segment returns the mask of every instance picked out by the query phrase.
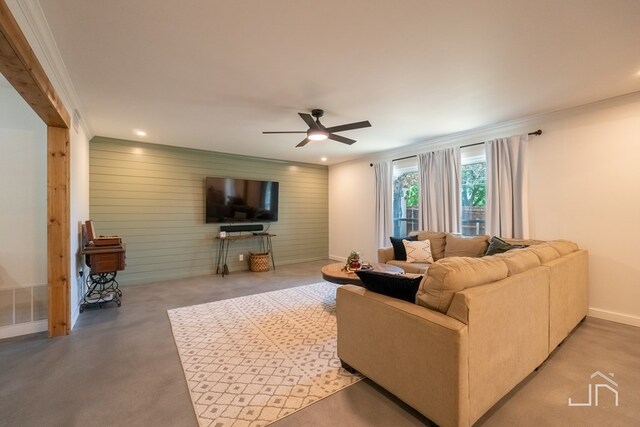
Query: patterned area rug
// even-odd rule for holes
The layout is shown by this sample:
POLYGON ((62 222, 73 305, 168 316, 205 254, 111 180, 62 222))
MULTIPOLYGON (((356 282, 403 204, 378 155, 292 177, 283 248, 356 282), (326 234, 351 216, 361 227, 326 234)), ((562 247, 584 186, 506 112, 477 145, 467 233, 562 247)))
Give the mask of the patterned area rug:
POLYGON ((222 427, 231 426, 265 426, 359 381, 362 377, 351 374, 341 368, 336 352, 336 332, 335 297, 337 285, 324 282, 315 284, 221 301, 169 310, 168 314, 195 410, 200 426, 222 427))

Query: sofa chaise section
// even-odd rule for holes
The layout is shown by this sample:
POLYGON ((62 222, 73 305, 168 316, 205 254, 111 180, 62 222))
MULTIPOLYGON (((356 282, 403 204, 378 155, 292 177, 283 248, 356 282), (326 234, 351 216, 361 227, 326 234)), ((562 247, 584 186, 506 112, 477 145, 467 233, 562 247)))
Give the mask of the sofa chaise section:
POLYGON ((338 355, 343 361, 440 425, 465 426, 468 419, 468 353, 468 326, 461 322, 440 312, 428 310, 415 304, 372 292, 355 285, 345 285, 337 289, 337 310, 339 314, 337 327, 338 355))

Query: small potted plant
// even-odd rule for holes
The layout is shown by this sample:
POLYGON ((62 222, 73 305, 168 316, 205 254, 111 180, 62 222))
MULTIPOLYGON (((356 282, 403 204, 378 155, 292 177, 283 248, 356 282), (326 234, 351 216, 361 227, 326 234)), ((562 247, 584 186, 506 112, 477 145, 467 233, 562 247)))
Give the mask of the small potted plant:
POLYGON ((356 270, 360 268, 361 267, 360 258, 360 254, 356 251, 351 251, 350 255, 348 257, 345 265, 343 269, 348 271, 349 270, 356 270))

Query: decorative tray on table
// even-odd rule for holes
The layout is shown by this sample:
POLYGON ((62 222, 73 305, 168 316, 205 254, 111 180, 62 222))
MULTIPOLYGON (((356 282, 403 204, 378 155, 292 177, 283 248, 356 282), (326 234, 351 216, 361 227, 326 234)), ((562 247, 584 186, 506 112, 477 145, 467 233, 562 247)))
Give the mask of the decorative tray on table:
POLYGON ((347 272, 354 273, 357 271, 364 270, 370 270, 374 268, 371 265, 367 264, 363 265, 360 266, 360 267, 356 269, 352 269, 351 267, 347 267, 347 272))

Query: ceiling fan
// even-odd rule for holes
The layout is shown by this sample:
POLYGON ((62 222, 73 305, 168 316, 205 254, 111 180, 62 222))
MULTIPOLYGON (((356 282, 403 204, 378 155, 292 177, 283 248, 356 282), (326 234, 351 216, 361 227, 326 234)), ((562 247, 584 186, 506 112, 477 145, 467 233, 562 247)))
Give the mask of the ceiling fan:
POLYGON ((328 139, 334 140, 346 144, 351 145, 357 141, 333 133, 338 132, 357 129, 368 127, 372 127, 369 121, 364 121, 329 127, 326 127, 320 123, 320 117, 323 117, 324 113, 323 109, 313 109, 311 115, 307 113, 298 113, 309 127, 308 131, 281 131, 263 132, 263 134, 307 133, 307 137, 295 146, 298 147, 303 147, 310 141, 316 141, 328 139))

